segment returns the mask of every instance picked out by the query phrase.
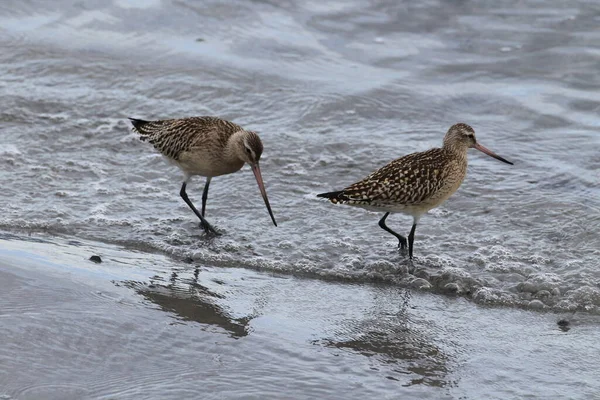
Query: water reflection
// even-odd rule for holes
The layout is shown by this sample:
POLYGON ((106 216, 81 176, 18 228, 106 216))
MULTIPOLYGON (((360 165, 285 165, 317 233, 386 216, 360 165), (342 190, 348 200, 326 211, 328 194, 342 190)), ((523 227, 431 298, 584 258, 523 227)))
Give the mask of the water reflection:
MULTIPOLYGON (((444 387, 451 384, 447 377, 450 371, 448 366, 450 359, 435 343, 427 329, 422 323, 411 323, 408 310, 410 295, 410 291, 403 291, 404 301, 397 313, 389 313, 389 307, 374 306, 368 318, 352 319, 343 322, 333 337, 323 339, 313 343, 335 348, 355 352, 368 357, 374 357, 380 364, 379 369, 386 365, 389 369, 387 379, 401 381, 403 386, 424 385, 436 387, 444 387)), ((387 297, 389 302, 389 297, 383 295, 381 300, 387 297)))
POLYGON ((249 334, 249 323, 255 316, 248 316, 241 318, 235 318, 223 307, 216 303, 219 298, 223 300, 224 296, 213 291, 199 283, 200 268, 196 267, 191 278, 186 278, 184 273, 181 277, 181 273, 173 272, 166 283, 163 278, 159 276, 152 277, 149 283, 130 281, 123 282, 124 285, 132 289, 149 301, 156 304, 164 311, 175 314, 176 318, 182 321, 193 321, 205 325, 217 326, 227 331, 232 338, 240 338, 249 334))

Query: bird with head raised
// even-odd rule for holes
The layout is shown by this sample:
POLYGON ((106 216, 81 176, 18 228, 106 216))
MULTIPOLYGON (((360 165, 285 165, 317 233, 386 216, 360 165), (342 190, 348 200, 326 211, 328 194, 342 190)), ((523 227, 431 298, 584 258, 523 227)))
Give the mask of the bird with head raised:
POLYGON ((140 134, 141 139, 149 142, 166 158, 181 169, 185 177, 180 191, 180 195, 186 203, 199 218, 202 226, 207 233, 219 234, 206 220, 205 213, 209 186, 213 177, 232 173, 241 169, 245 163, 249 164, 253 172, 273 224, 277 226, 265 189, 259 164, 263 149, 263 145, 257 133, 245 130, 237 124, 216 117, 204 116, 175 119, 148 121, 133 118, 129 118, 133 125, 133 129, 140 134), (198 211, 188 197, 186 191, 187 184, 194 175, 205 176, 206 180, 202 197, 202 212, 198 211))
POLYGON ((408 243, 409 256, 412 260, 414 238, 416 227, 422 215, 441 204, 459 188, 466 175, 467 167, 467 152, 469 148, 474 148, 507 164, 511 163, 478 143, 473 128, 463 123, 452 125, 446 134, 441 148, 434 148, 427 151, 410 154, 395 160, 374 172, 362 180, 347 187, 343 190, 319 194, 317 196, 329 199, 332 204, 344 204, 385 213, 379 222, 379 226, 397 238, 401 249, 405 249, 408 243), (389 228, 385 222, 390 213, 401 213, 413 216, 413 223, 408 239, 389 228))

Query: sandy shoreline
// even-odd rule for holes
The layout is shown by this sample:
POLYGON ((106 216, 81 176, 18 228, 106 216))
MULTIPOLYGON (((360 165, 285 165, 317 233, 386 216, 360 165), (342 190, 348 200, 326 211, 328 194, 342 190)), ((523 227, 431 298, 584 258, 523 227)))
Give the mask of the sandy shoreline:
POLYGON ((600 384, 596 379, 600 364, 596 356, 600 350, 598 317, 577 315, 569 332, 561 332, 555 324, 559 316, 511 309, 493 309, 475 305, 465 300, 402 290, 389 286, 327 282, 232 268, 216 268, 178 262, 161 255, 130 251, 110 245, 57 238, 4 235, 0 241, 0 308, 0 395, 7 399, 170 398, 236 399, 383 398, 545 398, 593 398, 600 395, 600 384), (96 253, 104 260, 99 265, 87 259, 96 253))

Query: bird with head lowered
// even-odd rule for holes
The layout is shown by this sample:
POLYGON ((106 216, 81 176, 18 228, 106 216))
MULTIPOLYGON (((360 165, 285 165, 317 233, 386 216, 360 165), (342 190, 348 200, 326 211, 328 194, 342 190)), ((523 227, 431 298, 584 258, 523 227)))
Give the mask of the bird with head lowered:
POLYGON ((209 187, 213 177, 232 173, 241 169, 245 163, 249 164, 253 172, 265 204, 274 225, 277 226, 265 189, 259 164, 263 149, 263 145, 259 137, 255 132, 246 130, 236 124, 216 117, 205 116, 188 118, 148 121, 133 118, 129 118, 135 131, 140 135, 141 139, 149 142, 164 156, 171 162, 180 168, 184 174, 184 180, 179 194, 201 221, 201 225, 207 233, 219 234, 205 219, 205 213, 209 187), (198 211, 187 195, 186 187, 191 178, 196 175, 207 177, 202 196, 202 212, 198 211))

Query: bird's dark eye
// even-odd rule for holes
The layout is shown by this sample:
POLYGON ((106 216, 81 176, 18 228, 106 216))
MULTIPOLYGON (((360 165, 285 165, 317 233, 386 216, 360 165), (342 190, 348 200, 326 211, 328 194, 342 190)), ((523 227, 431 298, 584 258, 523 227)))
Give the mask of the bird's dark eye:
POLYGON ((251 152, 251 149, 250 149, 246 147, 245 149, 248 155, 249 154, 250 156, 251 152))

